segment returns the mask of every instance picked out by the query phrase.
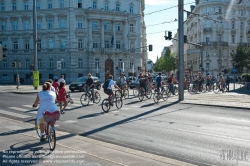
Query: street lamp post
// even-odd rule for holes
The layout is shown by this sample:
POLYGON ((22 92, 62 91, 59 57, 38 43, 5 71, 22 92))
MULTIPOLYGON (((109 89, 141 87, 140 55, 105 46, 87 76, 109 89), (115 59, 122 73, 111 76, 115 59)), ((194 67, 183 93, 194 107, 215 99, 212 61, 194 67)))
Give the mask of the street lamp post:
POLYGON ((38 69, 37 54, 37 24, 36 9, 36 0, 33 0, 33 33, 34 49, 34 64, 33 79, 33 84, 35 91, 38 88, 39 84, 39 73, 38 69))

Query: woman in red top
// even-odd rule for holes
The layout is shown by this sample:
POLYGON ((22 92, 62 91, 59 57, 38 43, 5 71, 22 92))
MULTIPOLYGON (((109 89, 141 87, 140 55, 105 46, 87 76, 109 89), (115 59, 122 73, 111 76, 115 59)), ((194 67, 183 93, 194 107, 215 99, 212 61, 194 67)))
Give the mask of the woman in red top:
POLYGON ((64 111, 68 104, 67 101, 66 97, 67 93, 66 91, 65 84, 64 82, 60 82, 60 84, 58 94, 58 100, 60 108, 61 114, 62 114, 66 113, 64 111), (63 105, 63 110, 62 108, 63 105))

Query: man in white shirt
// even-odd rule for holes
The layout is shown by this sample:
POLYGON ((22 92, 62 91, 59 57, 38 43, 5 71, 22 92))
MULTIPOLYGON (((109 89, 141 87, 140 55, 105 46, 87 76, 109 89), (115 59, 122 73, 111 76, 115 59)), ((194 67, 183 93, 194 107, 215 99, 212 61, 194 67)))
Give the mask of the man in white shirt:
POLYGON ((123 73, 120 75, 118 82, 117 80, 118 83, 117 83, 119 87, 122 91, 122 97, 124 95, 126 87, 127 81, 126 83, 126 78, 123 73))
POLYGON ((64 82, 66 85, 66 82, 64 78, 64 75, 61 75, 61 77, 58 81, 58 82, 60 86, 60 82, 64 82))
POLYGON ((109 83, 107 89, 104 89, 104 93, 105 93, 110 96, 110 103, 113 107, 113 102, 114 94, 112 90, 112 85, 115 85, 113 86, 119 90, 121 90, 116 84, 113 80, 113 76, 111 75, 110 74, 108 81, 109 79, 109 83))

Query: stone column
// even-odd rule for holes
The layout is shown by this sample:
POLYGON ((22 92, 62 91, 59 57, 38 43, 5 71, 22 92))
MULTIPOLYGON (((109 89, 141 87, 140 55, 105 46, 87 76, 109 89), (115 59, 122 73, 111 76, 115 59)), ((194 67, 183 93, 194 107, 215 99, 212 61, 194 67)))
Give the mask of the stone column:
POLYGON ((92 37, 92 20, 90 17, 88 20, 88 43, 89 51, 92 51, 93 44, 92 37))
POLYGON ((128 21, 126 20, 124 20, 124 28, 123 26, 124 30, 123 34, 124 42, 124 49, 127 50, 128 50, 128 44, 129 46, 128 39, 128 21))
POLYGON ((117 22, 113 21, 112 24, 113 22, 113 35, 112 33, 113 37, 113 48, 115 51, 116 45, 116 27, 115 23, 117 22))
POLYGON ((101 48, 104 48, 105 47, 104 38, 104 20, 101 20, 101 48))

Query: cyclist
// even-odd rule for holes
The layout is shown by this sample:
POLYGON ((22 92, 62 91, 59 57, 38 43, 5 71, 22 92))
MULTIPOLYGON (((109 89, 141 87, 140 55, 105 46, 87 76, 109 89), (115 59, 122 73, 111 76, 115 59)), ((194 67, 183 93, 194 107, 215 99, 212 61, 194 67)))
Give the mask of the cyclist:
POLYGON ((218 80, 218 82, 220 90, 222 90, 224 93, 225 81, 222 75, 221 74, 218 80))
POLYGON ((93 103, 95 103, 94 88, 94 82, 91 74, 89 72, 88 75, 88 79, 87 79, 85 84, 82 89, 84 89, 87 85, 86 92, 91 91, 93 103))
POLYGON ((162 76, 161 78, 162 73, 158 73, 158 76, 156 77, 157 91, 159 94, 160 92, 160 86, 161 88, 163 83, 162 76))
POLYGON ((43 118, 43 113, 46 111, 48 111, 52 113, 56 111, 58 111, 58 109, 54 101, 55 101, 56 97, 56 94, 50 90, 51 86, 52 85, 48 82, 45 82, 42 88, 42 91, 39 92, 33 105, 33 107, 37 107, 37 106, 40 101, 40 105, 39 108, 37 112, 36 119, 37 117, 37 124, 41 125, 40 126, 40 130, 41 134, 40 141, 42 141, 46 140, 45 133, 44 133, 46 125, 46 123, 44 119, 43 118))
POLYGON ((173 84, 177 81, 176 80, 174 76, 174 74, 171 74, 169 83, 170 87, 171 90, 173 95, 175 95, 175 91, 174 86, 173 84))
POLYGON ((104 87, 104 93, 105 93, 109 96, 111 97, 109 97, 110 101, 109 101, 111 105, 112 106, 113 106, 113 102, 114 94, 112 90, 112 87, 110 86, 114 85, 114 87, 121 91, 121 90, 116 84, 113 80, 113 76, 111 75, 110 75, 108 80, 106 80, 104 84, 106 84, 107 81, 108 83, 107 87, 108 88, 104 87))
POLYGON ((201 73, 199 71, 198 76, 198 88, 200 92, 202 91, 202 87, 204 80, 204 79, 201 73))
POLYGON ((206 86, 207 88, 210 92, 211 82, 211 76, 208 74, 206 77, 206 83, 207 81, 206 86))
POLYGON ((61 77, 58 81, 58 82, 60 86, 60 82, 64 82, 66 85, 66 82, 64 78, 64 75, 61 75, 61 77))
POLYGON ((52 84, 53 83, 52 79, 48 79, 47 82, 48 82, 52 85, 51 86, 50 90, 56 93, 56 91, 52 84))
POLYGON ((126 83, 126 78, 123 72, 118 79, 117 82, 117 84, 122 91, 122 96, 123 98, 125 92, 127 81, 126 83))

